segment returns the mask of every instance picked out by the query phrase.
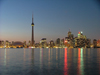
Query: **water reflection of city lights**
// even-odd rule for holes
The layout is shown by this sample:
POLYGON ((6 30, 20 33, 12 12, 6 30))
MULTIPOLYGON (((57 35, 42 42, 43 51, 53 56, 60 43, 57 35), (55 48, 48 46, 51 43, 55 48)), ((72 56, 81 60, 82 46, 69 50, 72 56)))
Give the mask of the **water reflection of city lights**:
POLYGON ((64 57, 64 75, 67 75, 68 73, 67 61, 67 48, 65 48, 65 50, 64 54, 65 52, 64 57))
POLYGON ((81 59, 80 61, 80 48, 78 48, 78 74, 81 75, 80 72, 80 65, 81 67, 80 63, 81 59))
POLYGON ((4 66, 6 66, 6 49, 5 47, 5 51, 4 58, 5 56, 4 61, 4 66))
POLYGON ((81 69, 81 74, 84 75, 84 66, 83 55, 83 48, 81 48, 81 67, 80 65, 81 69))

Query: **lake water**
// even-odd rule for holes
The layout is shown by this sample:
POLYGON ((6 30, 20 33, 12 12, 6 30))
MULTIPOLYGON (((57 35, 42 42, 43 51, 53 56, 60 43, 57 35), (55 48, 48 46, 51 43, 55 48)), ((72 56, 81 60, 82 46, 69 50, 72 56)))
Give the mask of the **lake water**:
POLYGON ((44 49, 40 48, 30 49, 19 48, 15 49, 10 49, 10 48, 8 49, 0 49, 0 75, 100 75, 100 48, 95 49, 91 49, 75 48, 71 49, 65 48, 56 48, 58 49, 53 48, 49 49, 45 48, 44 49))

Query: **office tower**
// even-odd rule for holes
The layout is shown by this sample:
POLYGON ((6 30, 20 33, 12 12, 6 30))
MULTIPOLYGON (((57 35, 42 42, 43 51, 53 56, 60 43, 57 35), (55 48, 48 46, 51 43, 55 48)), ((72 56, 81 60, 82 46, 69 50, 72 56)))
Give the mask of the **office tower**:
POLYGON ((84 38, 80 38, 79 41, 79 47, 85 47, 85 39, 84 38))
POLYGON ((61 45, 64 45, 64 39, 61 39, 61 45))
POLYGON ((55 43, 57 47, 60 47, 60 38, 57 38, 56 43, 55 43))
POLYGON ((86 39, 86 36, 82 34, 84 33, 81 31, 82 32, 78 32, 78 38, 82 38, 86 39))
POLYGON ((68 37, 72 36, 71 35, 71 32, 69 28, 68 37))
POLYGON ((8 45, 11 46, 11 42, 8 42, 8 45))
POLYGON ((7 39, 5 44, 6 46, 6 47, 7 49, 9 45, 9 41, 7 39))
POLYGON ((60 43, 62 48, 64 47, 64 38, 63 40, 62 38, 60 43))
POLYGON ((40 44, 39 43, 35 43, 35 48, 39 48, 40 46, 40 44))
POLYGON ((50 43, 50 48, 53 48, 55 45, 53 40, 51 40, 50 43))
POLYGON ((97 46, 97 40, 95 38, 93 41, 94 48, 98 47, 97 46))
POLYGON ((2 41, 2 45, 4 48, 4 41, 2 41))
POLYGON ((0 46, 3 47, 4 47, 4 41, 0 41, 0 46))
POLYGON ((74 35, 70 33, 72 32, 69 30, 68 34, 68 38, 71 39, 73 39, 74 35))
POLYGON ((97 40, 97 46, 100 47, 100 40, 97 40))
POLYGON ((69 29, 68 36, 69 37, 65 37, 65 46, 69 47, 73 47, 74 45, 74 36, 69 29))
POLYGON ((86 39, 85 44, 85 45, 88 49, 89 47, 90 49, 91 41, 90 39, 86 39))
MULTIPOLYGON (((82 34, 84 33, 81 31, 82 32, 78 32, 78 37, 75 38, 75 46, 78 47, 86 47, 85 44, 86 46, 86 41, 89 41, 87 40, 86 40, 86 36, 82 34)), ((88 44, 87 42, 88 46, 90 45, 88 44)))
POLYGON ((75 47, 75 41, 73 37, 69 42, 70 42, 70 46, 71 48, 75 47))
POLYGON ((33 17, 33 13, 32 15, 32 25, 31 23, 32 29, 32 37, 31 40, 32 38, 31 43, 32 47, 34 44, 34 28, 33 17))
POLYGON ((26 45, 26 41, 24 41, 23 45, 24 43, 24 48, 26 45))
POLYGON ((31 41, 29 39, 28 46, 31 46, 31 41))
POLYGON ((40 47, 45 48, 47 47, 47 43, 46 38, 42 38, 40 42, 40 47))
POLYGON ((70 39, 71 41, 74 37, 73 33, 72 35, 70 30, 69 29, 68 36, 69 37, 65 37, 65 40, 69 41, 67 42, 70 43, 70 39))

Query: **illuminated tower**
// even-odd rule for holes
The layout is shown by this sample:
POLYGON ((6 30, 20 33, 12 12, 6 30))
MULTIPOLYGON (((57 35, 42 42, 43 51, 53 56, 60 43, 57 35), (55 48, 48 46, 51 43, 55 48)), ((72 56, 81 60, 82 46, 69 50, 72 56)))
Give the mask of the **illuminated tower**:
POLYGON ((33 47, 34 43, 34 28, 33 17, 33 13, 32 16, 32 25, 31 23, 32 29, 32 37, 31 44, 33 47))

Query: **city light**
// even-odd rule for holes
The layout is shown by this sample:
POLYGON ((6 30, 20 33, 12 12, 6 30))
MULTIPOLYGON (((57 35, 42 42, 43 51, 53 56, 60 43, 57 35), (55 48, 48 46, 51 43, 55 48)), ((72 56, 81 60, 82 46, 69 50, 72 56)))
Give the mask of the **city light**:
POLYGON ((67 43, 67 41, 65 39, 65 43, 67 43))
POLYGON ((81 35, 83 33, 81 30, 81 35))
POLYGON ((47 46, 46 48, 48 48, 47 46))
POLYGON ((80 34, 80 33, 81 32, 77 33, 80 34))

